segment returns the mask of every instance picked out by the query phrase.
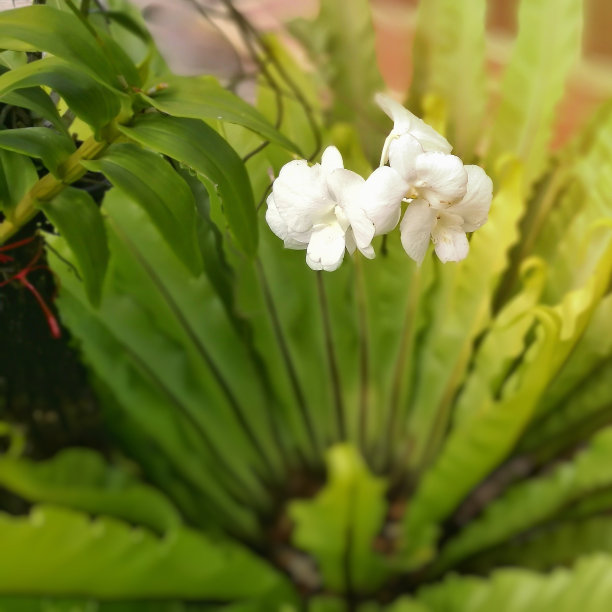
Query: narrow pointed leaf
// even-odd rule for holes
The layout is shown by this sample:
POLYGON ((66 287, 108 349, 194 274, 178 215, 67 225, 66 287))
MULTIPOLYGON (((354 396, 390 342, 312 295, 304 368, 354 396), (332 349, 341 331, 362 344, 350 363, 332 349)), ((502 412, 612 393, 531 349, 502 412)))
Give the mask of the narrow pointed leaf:
POLYGON ((0 131, 0 147, 18 153, 41 159, 46 168, 57 178, 61 178, 61 166, 76 149, 73 141, 64 134, 57 133, 54 129, 39 127, 29 127, 0 131))
POLYGON ((229 225, 240 247, 249 255, 253 255, 257 247, 257 227, 255 205, 248 177, 242 162, 235 152, 224 139, 202 121, 191 119, 168 117, 157 114, 147 114, 140 117, 129 126, 120 126, 121 130, 124 134, 151 149, 167 155, 188 166, 203 176, 211 187, 214 196, 218 196, 229 225))
POLYGON ((92 450, 71 448, 64 450, 49 460, 42 462, 0 456, 0 482, 3 487, 33 502, 51 503, 99 515, 105 514, 147 527, 161 534, 181 523, 176 511, 163 495, 151 487, 137 481, 118 468, 107 465, 99 455, 92 450))
POLYGON ((0 76, 0 96, 32 86, 46 86, 57 92, 64 99, 71 110, 86 123, 92 126, 96 130, 107 124, 120 112, 120 96, 100 84, 81 68, 55 57, 49 57, 25 65, 0 76))
POLYGON ((41 205, 45 213, 59 230, 74 253, 79 270, 81 274, 87 295, 92 304, 99 304, 103 283, 109 256, 106 233, 103 220, 98 207, 90 196, 84 191, 69 187, 61 192, 51 201, 41 205))
POLYGON ((35 507, 29 517, 15 517, 0 514, 0 532, 5 554, 0 561, 0 594, 31 593, 33 584, 37 591, 52 596, 69 596, 82 595, 107 599, 136 598, 171 598, 233 600, 255 598, 283 583, 283 578, 264 562, 237 544, 212 540, 200 533, 187 528, 178 528, 163 538, 155 537, 148 531, 108 517, 91 520, 88 515, 51 506, 35 507), (236 575, 242 576, 238 583, 236 575))
POLYGON ((215 119, 244 126, 266 139, 300 155, 300 149, 275 128, 254 108, 231 92, 225 89, 212 77, 185 78, 181 77, 171 77, 164 80, 163 84, 158 91, 149 95, 147 99, 155 108, 176 117, 184 117, 196 119, 215 119))
POLYGON ((197 242, 196 229, 196 210, 194 198, 188 186, 175 170, 159 155, 136 145, 126 143, 111 146, 98 160, 81 162, 87 169, 103 173, 109 180, 145 210, 167 242, 187 267, 196 275, 202 270, 202 261, 197 242))
POLYGON ((503 80, 501 101, 492 130, 492 140, 489 152, 490 160, 505 152, 512 152, 524 161, 527 174, 527 186, 540 175, 546 162, 548 145, 551 135, 555 108, 563 93, 567 76, 580 54, 583 17, 583 0, 522 0, 519 9, 519 32, 515 47, 503 80))

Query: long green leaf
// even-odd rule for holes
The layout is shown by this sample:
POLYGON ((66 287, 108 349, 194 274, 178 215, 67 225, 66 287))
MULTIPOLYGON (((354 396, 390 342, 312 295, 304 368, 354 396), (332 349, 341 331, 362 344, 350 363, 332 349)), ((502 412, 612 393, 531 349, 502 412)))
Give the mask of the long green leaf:
POLYGON ((434 93, 444 101, 450 124, 446 136, 453 145, 457 155, 466 160, 473 156, 476 142, 480 135, 487 97, 485 73, 485 0, 469 0, 458 2, 451 0, 430 0, 419 3, 413 53, 414 61, 413 76, 410 93, 410 106, 421 112, 426 94, 434 93))
POLYGON ((191 608, 187 609, 181 602, 141 602, 137 601, 121 602, 101 602, 89 598, 77 599, 34 597, 0 597, 0 612, 193 612, 191 608))
POLYGON ((23 155, 2 149, 0 152, 0 209, 5 215, 9 215, 14 208, 21 199, 30 189, 38 179, 37 173, 33 163, 29 158, 23 155))
POLYGON ((49 460, 42 462, 0 456, 0 482, 3 487, 33 502, 51 503, 95 514, 105 514, 147 527, 161 534, 177 525, 181 522, 176 511, 160 493, 151 487, 137 481, 116 467, 108 466, 96 452, 85 449, 66 449, 49 460))
POLYGON ((61 178, 61 166, 76 149, 73 141, 64 134, 57 133, 54 129, 39 127, 29 127, 0 131, 0 148, 6 149, 33 157, 40 158, 47 169, 57 178, 61 178))
POLYGON ((30 87, 2 95, 1 98, 4 103, 14 106, 27 109, 33 112, 35 116, 39 116, 47 120, 60 132, 68 134, 66 127, 63 122, 54 103, 49 95, 45 91, 38 87, 30 87))
POLYGON ((612 476, 608 467, 612 450, 612 429, 607 429, 595 436, 587 449, 578 456, 575 461, 564 463, 551 474, 531 479, 524 483, 518 484, 488 506, 481 518, 474 520, 444 547, 436 561, 436 566, 440 569, 451 567, 463 559, 494 546, 498 545, 531 528, 553 520, 564 506, 596 490, 612 485, 612 476))
POLYGON ((99 34, 97 39, 76 16, 69 12, 42 5, 34 5, 0 13, 0 48, 22 51, 45 51, 85 70, 97 81, 123 92, 124 86, 119 77, 134 85, 138 85, 138 76, 134 65, 128 73, 123 66, 113 65, 112 55, 120 55, 112 41, 106 40, 102 43, 99 34))
POLYGON ((429 323, 413 356, 416 382, 410 398, 401 398, 408 406, 409 431, 414 443, 410 461, 414 467, 421 468, 432 460, 439 449, 442 434, 446 429, 453 400, 468 366, 474 340, 486 327, 491 317, 493 292, 509 260, 509 250, 519 238, 518 224, 526 203, 522 195, 524 174, 522 167, 514 161, 500 166, 497 192, 493 200, 489 220, 473 237, 470 243, 470 252, 466 260, 457 264, 441 264, 436 261, 437 271, 435 293, 420 306, 428 311, 429 323))
POLYGON ((113 145, 98 160, 81 162, 87 169, 103 173, 110 181, 144 209, 167 242, 187 267, 196 275, 202 270, 202 261, 197 242, 196 229, 196 210, 194 198, 188 186, 175 170, 159 155, 135 145, 126 143, 113 145))
POLYGON ((489 151, 489 159, 494 160, 504 152, 513 152, 525 163, 527 187, 540 175, 546 163, 548 142, 551 135, 555 107, 562 96, 566 79, 580 52, 581 43, 583 0, 522 0, 519 9, 519 34, 509 65, 504 76, 501 101, 492 130, 492 138, 489 151))
POLYGON ((0 96, 19 90, 33 86, 46 86, 56 91, 66 102, 75 115, 97 130, 108 123, 120 112, 120 97, 100 84, 81 68, 55 57, 49 57, 25 65, 0 76, 0 96))
POLYGON ((372 550, 374 538, 381 528, 387 505, 384 498, 386 486, 384 481, 370 474, 353 447, 344 445, 331 448, 327 453, 328 482, 312 501, 294 501, 288 511, 295 524, 293 539, 295 545, 311 554, 317 561, 323 576, 325 586, 335 591, 365 592, 374 591, 388 575, 383 559, 372 550))
POLYGON ((283 578, 264 562, 237 544, 211 540, 202 534, 186 528, 179 528, 159 539, 143 529, 135 529, 126 523, 104 516, 92 521, 88 515, 51 506, 35 507, 29 517, 0 516, 0 530, 4 554, 0 562, 0 594, 25 594, 44 593, 50 596, 88 596, 106 599, 137 598, 169 598, 235 600, 255 598, 282 584, 283 578))
POLYGON ((300 155, 301 151, 297 146, 276 129, 254 108, 229 91, 220 86, 216 79, 212 77, 186 78, 173 76, 164 80, 163 86, 156 92, 150 94, 147 99, 155 108, 176 117, 184 117, 196 119, 215 119, 243 126, 262 136, 266 139, 300 155))
POLYGON ((105 227, 98 207, 87 192, 69 187, 60 192, 51 202, 45 202, 42 206, 45 213, 59 230, 74 253, 79 270, 82 275, 85 288, 88 297, 92 304, 97 305, 100 301, 103 283, 109 256, 105 227))
POLYGON ((124 126, 120 127, 122 132, 143 145, 173 158, 200 173, 211 184, 212 196, 219 196, 230 227, 240 246, 247 254, 253 255, 257 247, 257 227, 255 205, 249 181, 243 164, 238 156, 225 140, 203 122, 197 120, 162 116, 158 114, 149 114, 139 117, 130 127, 124 126))
POLYGON ((560 569, 548 574, 539 574, 519 569, 510 569, 498 570, 486 579, 461 576, 450 576, 443 583, 424 588, 417 594, 417 599, 425 604, 431 612, 515 612, 530 610, 541 612, 574 612, 578 609, 590 612, 607 612, 612 594, 612 559, 609 555, 599 554, 580 561, 571 570, 560 569))
POLYGON ((597 553, 612 553, 612 521, 609 516, 601 516, 578 521, 562 522, 536 531, 478 557, 468 564, 469 569, 475 571, 493 565, 512 565, 540 571, 545 571, 557 566, 571 566, 578 558, 597 553))

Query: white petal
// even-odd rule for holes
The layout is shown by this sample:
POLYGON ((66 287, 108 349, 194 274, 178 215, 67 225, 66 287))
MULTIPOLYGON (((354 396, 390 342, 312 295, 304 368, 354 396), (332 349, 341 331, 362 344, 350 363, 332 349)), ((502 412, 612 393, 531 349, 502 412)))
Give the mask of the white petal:
POLYGON ((323 225, 315 227, 307 249, 306 262, 313 270, 335 271, 340 265, 344 256, 345 242, 344 232, 338 223, 327 225, 323 225))
POLYGON ((310 231, 314 225, 324 222, 325 218, 332 213, 335 204, 330 198, 319 164, 310 167, 305 160, 294 160, 283 166, 273 186, 274 201, 278 212, 285 222, 290 233, 296 232, 300 233, 310 231))
POLYGON ((393 132, 398 135, 409 133, 418 140, 425 151, 438 151, 446 153, 450 153, 452 147, 448 141, 433 128, 427 124, 400 104, 388 96, 383 94, 377 94, 374 99, 381 108, 394 122, 393 132))
POLYGON ((436 222, 436 213, 424 200, 415 200, 407 208, 400 226, 402 244, 406 253, 420 265, 424 258, 429 244, 430 236, 436 222))
POLYGON ((273 194, 271 193, 266 200, 267 204, 267 209, 265 217, 270 228, 275 235, 284 240, 288 234, 288 230, 286 222, 282 218, 279 213, 275 203, 273 194))
POLYGON ((366 251, 369 252, 371 242, 375 234, 375 228, 373 223, 368 217, 363 209, 355 207, 346 211, 357 247, 365 254, 366 251))
POLYGON ((346 248, 348 252, 352 255, 355 251, 357 247, 355 241, 354 235, 353 234, 352 229, 349 228, 346 233, 345 236, 346 248))
POLYGON ((454 214, 460 215, 463 219, 463 230, 467 232, 472 232, 480 227, 486 222, 492 199, 493 185, 490 178, 481 167, 474 165, 468 165, 464 167, 468 176, 467 191, 465 196, 457 203, 450 208, 454 214))
POLYGON ((321 165, 323 169, 324 173, 328 174, 337 169, 344 168, 343 160, 341 155, 338 149, 334 146, 330 146, 325 149, 322 155, 321 165))
POLYGON ((435 226, 432 232, 432 240, 434 244, 436 254, 443 263, 451 261, 456 262, 463 260, 467 256, 469 249, 469 244, 465 232, 459 227, 454 224, 448 224, 443 213, 441 220, 435 226))
POLYGON ((346 206, 358 199, 366 181, 359 175, 354 172, 341 168, 332 170, 326 177, 328 189, 332 198, 340 205, 346 206))
POLYGON ((458 201, 467 193, 467 173, 460 159, 456 156, 437 152, 430 152, 416 157, 416 164, 417 179, 415 185, 419 197, 427 200, 432 206, 441 208, 458 201))
POLYGON ((391 140, 389 147, 389 164, 406 182, 412 185, 417 179, 417 167, 416 162, 417 158, 423 154, 424 150, 417 140, 409 134, 404 134, 391 140))
POLYGON ((373 222, 376 236, 390 232, 398 223, 401 212, 401 202, 408 189, 408 185, 396 171, 389 167, 380 167, 374 171, 366 181, 362 193, 362 205, 369 219, 373 222))

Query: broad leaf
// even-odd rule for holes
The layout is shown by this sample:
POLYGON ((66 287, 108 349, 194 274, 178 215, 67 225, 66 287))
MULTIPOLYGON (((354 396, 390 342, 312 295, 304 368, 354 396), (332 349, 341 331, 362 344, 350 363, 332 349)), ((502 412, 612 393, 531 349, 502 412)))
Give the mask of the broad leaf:
POLYGON ((30 189, 38 179, 37 173, 33 163, 30 158, 13 152, 2 149, 0 151, 0 209, 4 214, 9 216, 13 209, 30 189))
POLYGON ((139 598, 168 598, 234 600, 255 598, 281 585, 284 579, 264 562, 237 544, 221 541, 214 541, 200 533, 187 528, 178 528, 160 539, 144 529, 134 528, 127 523, 106 517, 91 520, 88 515, 51 506, 34 507, 29 517, 0 516, 0 533, 5 553, 0 561, 0 594, 31 594, 33 590, 53 596, 87 596, 106 599, 139 598))
POLYGON ((435 563, 439 570, 456 565, 460 561, 482 551, 503 543, 535 526, 541 525, 553 520, 565 506, 592 492, 612 485, 612 476, 608 467, 612 453, 612 428, 603 431, 593 438, 586 450, 582 451, 574 461, 564 463, 551 474, 532 479, 514 486, 501 497, 490 504, 481 517, 473 521, 445 546, 435 563))
POLYGON ((33 157, 40 158, 47 169, 57 178, 62 178, 62 165, 76 150, 73 141, 64 134, 57 133, 54 129, 39 127, 22 128, 0 131, 0 148, 6 149, 33 157))
POLYGON ((24 51, 45 51, 85 70, 96 80, 106 85, 123 91, 127 82, 138 86, 138 76, 134 65, 128 72, 125 65, 121 66, 122 75, 118 66, 113 65, 117 57, 123 54, 109 38, 102 42, 100 33, 96 36, 72 13, 41 5, 34 5, 0 13, 0 48, 24 51))
POLYGON ((120 112, 120 97, 100 84, 82 69, 55 57, 49 57, 31 63, 0 76, 0 97, 8 93, 28 87, 44 85, 57 92, 66 102, 72 111, 86 123, 98 130, 112 120, 120 112))
POLYGON ((52 201, 41 204, 41 208, 58 229, 74 253, 77 265, 83 281, 87 295, 92 304, 97 305, 100 301, 103 283, 109 256, 106 233, 102 217, 98 207, 88 193, 68 186, 56 196, 52 201))
POLYGON ((380 586, 388 572, 383 560, 372 549, 375 537, 381 529, 386 509, 385 495, 386 483, 369 473, 362 460, 353 447, 344 445, 332 447, 327 454, 328 482, 312 501, 294 501, 289 508, 289 513, 295 524, 293 541, 296 546, 312 555, 317 561, 326 587, 335 591, 370 592, 380 586))
POLYGON ((212 77, 184 78, 174 76, 164 79, 163 85, 159 85, 159 90, 149 94, 146 99, 157 109, 176 117, 184 117, 196 119, 215 119, 244 126, 266 139, 300 155, 300 149, 269 123, 257 110, 229 91, 220 86, 216 79, 212 77))
POLYGON ((423 103, 427 94, 436 94, 444 101, 449 123, 446 135, 454 147, 455 153, 466 162, 473 156, 476 142, 480 136, 487 98, 485 71, 485 0, 429 0, 419 3, 413 53, 414 71, 410 92, 410 106, 419 111, 423 110, 423 103))
POLYGON ((196 210, 194 198, 187 184, 162 156, 132 144, 126 143, 113 145, 97 160, 81 162, 87 169, 103 173, 110 181, 144 209, 167 242, 187 267, 196 275, 202 270, 202 260, 197 242, 196 229, 196 210))
POLYGON ((51 503, 97 515, 105 514, 147 527, 161 534, 179 524, 180 519, 176 511, 163 495, 151 487, 141 483, 118 468, 107 465, 98 454, 89 449, 65 449, 52 459, 42 462, 0 456, 0 482, 3 487, 33 502, 51 503))
POLYGON ((501 101, 492 130, 492 139, 489 151, 489 159, 495 160, 503 152, 512 152, 524 161, 526 172, 526 187, 539 176, 546 163, 548 142, 551 135, 555 108, 563 93, 566 79, 580 52, 581 42, 583 0, 522 0, 519 9, 519 34, 509 65, 504 76, 501 101))
POLYGON ((149 148, 169 156, 186 165, 202 175, 206 180, 212 196, 218 196, 230 227, 240 247, 249 255, 253 255, 257 247, 257 227, 255 205, 249 181, 242 161, 224 139, 202 121, 164 116, 157 114, 148 114, 140 117, 129 126, 120 126, 121 131, 129 137, 149 148))
POLYGON ((612 594, 612 558, 608 555, 599 554, 582 560, 572 569, 560 569, 548 574, 539 574, 519 569, 510 569, 498 570, 485 579, 462 576, 451 576, 442 583, 421 589, 417 595, 417 599, 425 604, 431 612, 514 612, 525 610, 531 610, 539 612, 574 612, 579 609, 591 612, 607 612, 612 594))
POLYGON ((59 114, 55 104, 49 95, 42 89, 38 87, 31 87, 1 95, 2 102, 14 106, 27 109, 33 112, 35 116, 39 116, 47 120, 60 132, 68 134, 67 130, 59 114))

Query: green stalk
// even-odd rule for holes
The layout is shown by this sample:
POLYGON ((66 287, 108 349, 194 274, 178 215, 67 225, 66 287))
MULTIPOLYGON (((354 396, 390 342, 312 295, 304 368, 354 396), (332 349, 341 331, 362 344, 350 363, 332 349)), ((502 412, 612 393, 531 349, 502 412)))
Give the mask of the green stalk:
POLYGON ((84 160, 95 159, 102 154, 105 150, 121 134, 113 127, 109 126, 105 139, 98 141, 93 136, 83 142, 79 149, 68 158, 59 168, 60 180, 50 173, 40 178, 24 196, 14 209, 0 225, 0 244, 4 243, 12 237, 42 209, 44 212, 44 204, 50 201, 61 192, 64 188, 80 179, 87 171, 80 163, 84 160))
POLYGON ((322 271, 316 273, 319 302, 324 329, 325 342, 331 379, 337 427, 338 440, 345 441, 347 436, 345 412, 339 371, 334 347, 328 303, 325 290, 322 271))

